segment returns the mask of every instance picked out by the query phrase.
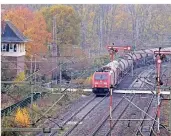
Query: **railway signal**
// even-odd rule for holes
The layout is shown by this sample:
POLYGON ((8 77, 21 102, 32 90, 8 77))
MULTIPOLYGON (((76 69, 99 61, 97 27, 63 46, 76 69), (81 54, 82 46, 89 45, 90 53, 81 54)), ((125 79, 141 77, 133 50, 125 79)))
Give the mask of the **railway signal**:
POLYGON ((166 56, 167 55, 171 55, 171 51, 161 51, 161 47, 160 46, 158 51, 154 51, 154 53, 156 57, 156 61, 157 75, 156 79, 157 85, 157 93, 156 91, 157 97, 157 123, 158 121, 157 128, 159 134, 160 132, 160 127, 159 129, 160 125, 160 96, 161 90, 160 86, 164 84, 163 83, 160 78, 161 69, 161 65, 162 61, 166 56))
MULTIPOLYGON (((130 46, 107 46, 108 51, 110 56, 110 60, 113 61, 114 61, 114 54, 116 54, 119 50, 123 50, 126 51, 124 50, 130 51, 131 49, 131 47, 130 46)), ((110 112, 109 110, 110 114, 110 129, 112 129, 112 96, 113 86, 111 85, 109 89, 110 91, 110 107, 109 105, 110 112)), ((114 45, 114 43, 112 44, 114 45)))
MULTIPOLYGON (((129 46, 107 46, 108 51, 110 56, 111 61, 115 60, 114 59, 114 54, 118 52, 119 50, 123 50, 126 51, 124 50, 130 51, 131 49, 131 47, 129 46)), ((114 44, 113 43, 113 45, 114 45, 114 44)))

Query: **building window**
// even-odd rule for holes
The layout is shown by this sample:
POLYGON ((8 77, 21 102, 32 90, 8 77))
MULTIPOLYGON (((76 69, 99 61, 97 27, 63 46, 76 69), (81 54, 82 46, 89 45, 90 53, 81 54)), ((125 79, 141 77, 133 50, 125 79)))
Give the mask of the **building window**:
POLYGON ((3 45, 3 49, 5 50, 6 49, 6 45, 4 43, 3 45))
POLYGON ((6 51, 9 52, 9 44, 7 44, 6 51))
POLYGON ((14 52, 18 51, 17 50, 16 44, 14 44, 14 52))
POLYGON ((5 52, 6 50, 6 44, 2 44, 1 49, 1 51, 5 52))
POLYGON ((1 49, 1 51, 5 52, 6 50, 6 44, 2 44, 1 49))

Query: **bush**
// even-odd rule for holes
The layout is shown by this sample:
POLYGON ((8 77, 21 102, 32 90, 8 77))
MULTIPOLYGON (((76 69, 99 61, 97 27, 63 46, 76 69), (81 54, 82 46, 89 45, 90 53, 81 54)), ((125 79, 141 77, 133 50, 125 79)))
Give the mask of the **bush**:
POLYGON ((31 123, 30 116, 28 110, 25 108, 21 109, 23 108, 18 108, 16 112, 14 121, 15 121, 18 126, 27 127, 29 127, 31 123))
MULTIPOLYGON (((9 116, 6 116, 0 119, 2 119, 2 128, 10 128, 17 127, 14 121, 13 117, 9 116)), ((19 132, 5 131, 2 130, 1 136, 18 136, 22 133, 19 132)))
MULTIPOLYGON (((20 82, 24 80, 25 78, 25 73, 24 72, 20 72, 17 76, 14 81, 16 82, 20 82)), ((21 84, 20 83, 20 85, 21 85, 21 84)))

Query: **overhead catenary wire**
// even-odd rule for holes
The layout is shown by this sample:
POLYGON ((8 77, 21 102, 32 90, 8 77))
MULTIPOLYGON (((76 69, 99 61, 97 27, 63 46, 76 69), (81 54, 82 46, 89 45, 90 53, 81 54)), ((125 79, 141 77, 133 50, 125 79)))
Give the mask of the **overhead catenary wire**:
POLYGON ((64 93, 67 89, 63 91, 64 93))
MULTIPOLYGON (((39 71, 37 71, 35 72, 23 80, 24 81, 30 77, 31 77, 37 73, 39 71)), ((11 95, 8 93, 6 94, 15 100, 19 101, 21 101, 15 98, 11 95)), ((13 84, 11 87, 5 90, 6 91, 7 91, 13 87, 13 84)), ((35 111, 34 112, 38 113, 39 115, 40 113, 36 111, 32 108, 30 109, 35 111)), ((57 67, 49 71, 50 72, 56 69, 57 67)), ((56 124, 52 119, 51 121, 48 117, 49 120, 56 124)), ((43 116, 42 113, 41 115, 43 116)), ((60 127, 58 124, 57 125, 60 127)), ((45 117, 45 116, 44 115, 44 117, 45 117)))
MULTIPOLYGON (((37 123, 42 119, 42 117, 47 118, 47 119, 55 124, 61 129, 64 129, 62 127, 58 125, 55 121, 51 120, 52 119, 49 119, 53 117, 48 118, 50 117, 45 116, 45 115, 38 112, 33 109, 32 110, 42 116, 41 119, 40 117, 37 121, 36 120, 34 124, 32 124, 33 126, 37 123)), ((62 92, 64 93, 70 86, 70 85, 62 92)), ((9 96, 16 100, 16 98, 15 98, 9 94, 9 96)), ((84 72, 82 75, 85 74, 84 72)), ((55 105, 54 103, 53 106, 55 105)), ((51 106, 50 108, 52 108, 51 106)), ((30 109, 31 109, 31 108, 30 107, 30 109)))
MULTIPOLYGON (((38 72, 38 71, 34 73, 30 76, 26 78, 26 79, 32 76, 38 72)), ((10 97, 16 100, 16 97, 15 99, 12 95, 8 94, 10 97)), ((47 118, 46 116, 44 116, 36 111, 35 112, 41 115, 45 118, 47 118)), ((48 116, 48 119, 48 120, 52 121, 54 123, 60 127, 60 126, 51 120, 50 120, 48 116)), ((55 68, 51 70, 52 71, 55 69, 57 68, 55 68)), ((64 93, 67 89, 63 91, 64 93)), ((33 108, 32 110, 34 110, 33 108)), ((33 125, 35 125, 34 123, 33 125)), ((24 81, 24 80, 23 79, 23 81, 24 81)), ((8 88, 8 90, 9 90, 9 89, 8 88)), ((49 71, 49 72, 50 72, 50 71, 49 71)))
MULTIPOLYGON (((71 84, 67 86, 61 93, 61 94, 65 93, 67 89, 68 89, 73 85, 71 84)), ((57 104, 53 104, 47 111, 45 111, 46 114, 49 110, 50 109, 51 109, 57 104)), ((84 74, 80 75, 80 77, 84 75, 86 73, 82 73, 84 74)), ((57 101, 54 103, 57 103, 58 99, 57 101)), ((40 120, 39 118, 38 120, 40 120)), ((36 122, 38 122, 37 120, 36 122)), ((83 82, 84 82, 84 81, 83 80, 83 82)), ((41 117, 40 116, 40 118, 41 118, 41 117)), ((52 117, 51 116, 51 118, 52 118, 52 117)))
MULTIPOLYGON (((38 73, 40 70, 37 71, 27 77, 23 80, 20 82, 22 82, 33 76, 35 75, 33 74, 38 74, 38 73)), ((53 71, 58 68, 58 66, 49 71, 45 73, 45 75, 53 71)), ((3 91, 5 92, 12 88, 14 86, 12 85, 11 87, 3 91)), ((74 63, 76 62, 72 61, 73 58, 69 59, 67 60, 69 60, 73 63, 74 63)), ((64 63, 59 64, 62 65, 63 65, 67 63, 68 62, 64 63)), ((88 58, 86 57, 82 58, 84 59, 88 58)), ((81 58, 80 60, 82 60, 81 58)), ((99 56, 99 58, 100 58, 100 57, 99 56)))

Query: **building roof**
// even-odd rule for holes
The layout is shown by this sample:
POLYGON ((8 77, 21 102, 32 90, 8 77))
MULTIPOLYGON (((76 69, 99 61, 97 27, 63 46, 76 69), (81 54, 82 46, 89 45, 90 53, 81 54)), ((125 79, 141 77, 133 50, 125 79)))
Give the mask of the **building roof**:
POLYGON ((26 38, 10 21, 2 21, 1 26, 1 42, 5 42, 9 43, 18 42, 20 43, 27 42, 30 40, 26 38))

